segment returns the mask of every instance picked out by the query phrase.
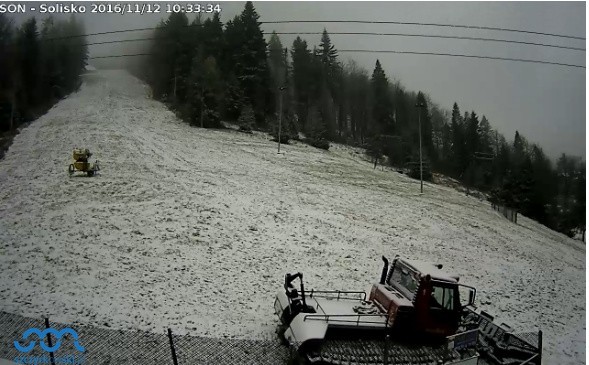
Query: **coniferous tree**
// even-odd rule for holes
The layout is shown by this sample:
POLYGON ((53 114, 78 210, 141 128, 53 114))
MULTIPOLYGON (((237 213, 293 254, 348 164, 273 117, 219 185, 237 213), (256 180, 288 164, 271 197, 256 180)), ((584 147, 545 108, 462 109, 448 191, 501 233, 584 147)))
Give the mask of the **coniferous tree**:
POLYGON ((364 143, 367 129, 367 122, 368 118, 370 82, 366 71, 358 67, 352 60, 346 67, 346 79, 344 92, 345 94, 345 104, 348 106, 350 133, 353 140, 362 144, 364 143))
POLYGON ((479 138, 478 136, 479 143, 478 152, 491 153, 493 150, 491 126, 487 118, 483 115, 479 125, 479 138))
MULTIPOLYGON (((435 152, 433 146, 432 133, 432 125, 429 108, 429 104, 424 94, 420 91, 419 91, 416 98, 416 104, 424 106, 418 108, 417 112, 421 114, 417 116, 417 124, 421 123, 422 154, 422 158, 427 161, 431 161, 435 152)), ((417 157, 419 153, 419 125, 417 125, 415 129, 415 137, 414 141, 416 147, 415 152, 415 156, 417 157)))
POLYGON ((194 30, 199 31, 197 35, 201 44, 203 57, 212 57, 218 62, 216 67, 220 68, 221 62, 219 62, 223 56, 223 52, 225 49, 224 40, 223 25, 219 17, 219 13, 215 12, 213 18, 209 18, 205 20, 201 27, 195 26, 194 30))
MULTIPOLYGON (((285 94, 280 89, 286 86, 287 78, 287 68, 286 51, 283 47, 279 37, 275 32, 273 32, 268 43, 268 49, 269 53, 268 58, 272 84, 272 91, 275 97, 275 104, 276 108, 275 113, 279 113, 281 94, 285 94)), ((283 104, 286 102, 282 99, 283 104)))
POLYGON ((292 80, 294 95, 294 109, 300 125, 306 133, 309 129, 309 123, 307 123, 307 117, 309 114, 309 109, 312 95, 310 86, 311 82, 311 54, 307 47, 307 43, 298 36, 293 43, 291 54, 292 62, 292 80))
POLYGON ((194 58, 190 77, 189 96, 189 117, 190 123, 201 127, 216 128, 220 126, 220 114, 219 109, 222 81, 216 60, 212 55, 202 60, 202 55, 194 58))
POLYGON ((11 130, 24 121, 30 121, 38 117, 62 97, 81 86, 80 76, 86 67, 87 51, 83 25, 72 16, 67 20, 55 20, 50 17, 44 20, 39 28, 34 17, 23 23, 19 29, 15 30, 11 21, 6 15, 0 15, 0 131, 11 130))
POLYGON ((338 100, 341 96, 340 85, 341 87, 341 77, 340 66, 337 60, 337 53, 326 30, 324 29, 319 47, 315 52, 317 61, 319 61, 317 69, 320 75, 318 88, 320 101, 319 106, 321 117, 323 119, 322 124, 325 128, 326 132, 326 138, 330 140, 334 140, 336 136, 336 130, 339 123, 337 122, 339 109, 338 100))
POLYGON ((39 59, 40 51, 38 30, 35 18, 31 18, 24 23, 19 30, 16 38, 17 48, 17 58, 19 67, 19 71, 16 77, 18 107, 24 117, 28 120, 33 119, 35 114, 33 110, 39 100, 38 90, 39 74, 39 59))
POLYGON ((579 230, 582 236, 581 239, 585 242, 586 218, 586 170, 583 162, 579 167, 575 175, 575 189, 574 193, 575 201, 574 207, 572 211, 573 217, 573 226, 579 230))
POLYGON ((534 183, 531 189, 531 196, 527 211, 528 216, 541 222, 545 222, 549 223, 548 207, 553 203, 553 197, 551 193, 555 191, 555 185, 554 183, 556 176, 554 176, 550 160, 545 155, 541 148, 534 144, 531 149, 531 164, 532 178, 534 183))
POLYGON ((154 87, 154 96, 159 99, 170 100, 176 105, 183 104, 186 100, 189 85, 188 81, 192 66, 192 60, 195 50, 193 40, 190 33, 195 31, 196 27, 188 27, 188 20, 185 13, 172 13, 166 21, 162 21, 157 27, 155 31, 155 40, 152 47, 152 61, 151 76, 154 87))
POLYGON ((251 132, 252 128, 256 121, 255 120, 255 114, 253 108, 249 105, 245 105, 240 114, 238 120, 239 125, 241 130, 247 132, 251 132))
POLYGON ((460 110, 456 102, 454 104, 451 119, 452 147, 451 146, 452 158, 452 163, 454 171, 454 176, 459 176, 463 172, 467 162, 466 150, 465 149, 465 143, 464 130, 460 110))
POLYGON ((373 134, 377 135, 381 134, 386 135, 392 135, 395 133, 392 109, 392 100, 390 92, 390 87, 388 79, 378 59, 375 66, 371 79, 372 110, 373 128, 373 134))
POLYGON ((228 29, 227 32, 231 34, 231 38, 226 37, 227 43, 227 51, 232 53, 234 65, 233 69, 242 90, 247 103, 252 104, 256 118, 257 125, 263 125, 265 115, 269 114, 273 108, 273 103, 270 88, 270 75, 268 67, 266 51, 266 45, 260 25, 258 21, 259 17, 251 1, 248 1, 241 15, 235 19, 231 25, 234 29, 228 29))
POLYGON ((14 126, 14 111, 16 95, 15 82, 15 58, 14 29, 12 21, 4 14, 0 14, 0 55, 4 55, 0 57, 0 131, 6 131, 11 130, 14 126))

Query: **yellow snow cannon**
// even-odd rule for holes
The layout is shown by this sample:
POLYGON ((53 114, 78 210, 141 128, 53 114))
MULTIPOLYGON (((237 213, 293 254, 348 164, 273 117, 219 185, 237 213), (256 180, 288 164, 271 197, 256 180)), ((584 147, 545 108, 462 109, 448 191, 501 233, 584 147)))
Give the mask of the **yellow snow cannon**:
POLYGON ((68 166, 69 175, 72 176, 76 171, 85 173, 89 176, 93 176, 96 172, 100 170, 99 166, 99 162, 97 160, 93 163, 88 161, 92 154, 88 149, 75 148, 72 155, 74 162, 68 166))

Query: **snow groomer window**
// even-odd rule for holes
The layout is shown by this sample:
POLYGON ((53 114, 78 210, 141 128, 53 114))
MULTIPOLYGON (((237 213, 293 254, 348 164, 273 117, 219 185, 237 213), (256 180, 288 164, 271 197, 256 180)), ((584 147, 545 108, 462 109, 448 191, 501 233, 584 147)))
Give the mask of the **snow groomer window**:
POLYGON ((453 310, 454 306, 454 300, 453 296, 454 292, 451 288, 447 288, 433 285, 431 305, 432 308, 438 308, 448 310, 453 310))

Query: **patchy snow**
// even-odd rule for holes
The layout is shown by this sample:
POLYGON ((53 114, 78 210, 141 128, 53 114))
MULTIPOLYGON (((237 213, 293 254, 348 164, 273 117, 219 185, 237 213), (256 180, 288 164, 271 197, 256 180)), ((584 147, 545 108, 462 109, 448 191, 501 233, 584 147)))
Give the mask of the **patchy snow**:
POLYGON ((546 364, 578 364, 585 360, 585 246, 521 216, 516 226, 491 209, 489 204, 447 187, 426 183, 424 196, 419 194, 419 181, 373 166, 352 149, 336 145, 328 152, 299 143, 281 146, 283 153, 277 156, 276 147, 265 135, 193 128, 181 122, 160 103, 149 99, 149 88, 123 71, 100 71, 87 75, 82 89, 53 107, 48 113, 17 135, 0 168, 0 310, 31 316, 49 315, 54 321, 87 323, 118 328, 137 328, 160 332, 167 326, 177 332, 219 337, 272 337, 277 320, 273 314, 274 296, 287 272, 304 271, 308 288, 362 290, 379 278, 382 254, 439 262, 462 277, 461 282, 477 286, 480 307, 520 331, 544 330, 546 364), (93 178, 68 176, 67 169, 73 146, 87 147, 101 163, 101 174, 93 178))

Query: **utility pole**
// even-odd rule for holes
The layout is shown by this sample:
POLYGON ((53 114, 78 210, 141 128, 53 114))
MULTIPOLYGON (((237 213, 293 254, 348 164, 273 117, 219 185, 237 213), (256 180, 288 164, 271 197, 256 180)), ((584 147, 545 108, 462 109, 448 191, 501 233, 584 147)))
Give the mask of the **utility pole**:
POLYGON ((13 90, 12 94, 10 120, 10 131, 14 130, 13 129, 14 123, 14 112, 16 108, 16 100, 15 93, 13 90))
POLYGON ((174 88, 173 92, 174 102, 176 102, 176 98, 177 82, 177 70, 175 70, 174 81, 174 88))
POLYGON ((281 138, 281 125, 282 113, 283 95, 283 91, 285 88, 284 86, 279 88, 280 93, 279 106, 279 121, 278 140, 278 152, 276 153, 280 154, 281 138))
MULTIPOLYGON (((281 138, 281 126, 282 112, 283 96, 283 92, 286 88, 286 86, 281 86, 279 89, 280 96, 279 99, 279 120, 278 141, 278 152, 276 153, 280 154, 281 138)), ((284 78, 283 82, 286 82, 287 72, 287 68, 285 63, 285 71, 284 78)), ((287 48, 284 48, 284 59, 286 63, 287 52, 287 48)))
POLYGON ((415 105, 418 109, 418 114, 419 136, 419 148, 420 170, 420 191, 422 195, 423 193, 423 171, 422 150, 422 144, 421 123, 421 108, 425 107, 424 103, 423 102, 419 102, 415 105))
POLYGON ((204 83, 202 83, 201 86, 201 107, 200 120, 200 124, 201 128, 204 128, 203 116, 204 114, 204 83))

